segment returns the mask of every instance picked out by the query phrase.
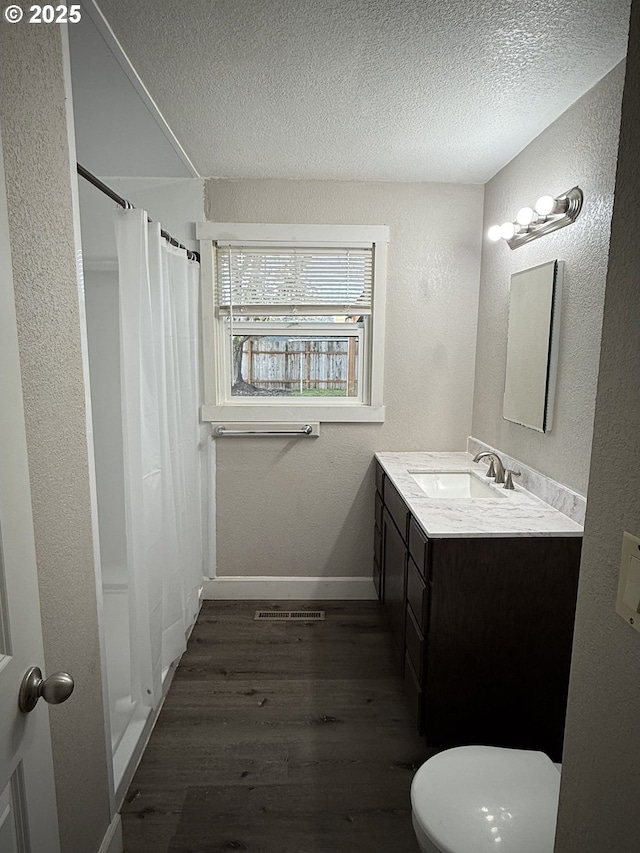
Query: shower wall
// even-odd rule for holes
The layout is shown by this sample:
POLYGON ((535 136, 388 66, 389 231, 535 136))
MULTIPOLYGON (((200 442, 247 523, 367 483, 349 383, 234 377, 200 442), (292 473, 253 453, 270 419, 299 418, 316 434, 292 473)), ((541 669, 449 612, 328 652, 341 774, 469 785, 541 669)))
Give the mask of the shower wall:
POLYGON ((91 382, 96 474, 98 489, 98 505, 100 532, 100 547, 103 585, 126 583, 126 556, 122 424, 119 348, 118 274, 115 262, 112 270, 94 270, 89 262, 85 271, 85 294, 91 382))
POLYGON ((89 260, 85 269, 85 299, 92 408, 102 584, 103 625, 114 785, 116 791, 121 785, 151 710, 132 700, 131 692, 131 654, 129 624, 129 594, 126 563, 126 544, 124 502, 124 472, 120 372, 118 274, 115 261, 102 261, 99 269, 89 260))

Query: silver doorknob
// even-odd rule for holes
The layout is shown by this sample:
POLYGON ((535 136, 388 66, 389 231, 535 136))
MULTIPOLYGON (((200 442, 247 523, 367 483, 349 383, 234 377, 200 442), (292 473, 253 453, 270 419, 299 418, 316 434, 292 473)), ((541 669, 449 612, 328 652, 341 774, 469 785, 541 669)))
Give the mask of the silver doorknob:
POLYGON ((55 673, 43 680, 41 670, 37 667, 31 667, 26 672, 21 683, 18 700, 19 710, 24 713, 28 713, 34 709, 40 697, 50 704, 59 704, 67 700, 73 691, 74 687, 74 680, 68 673, 62 672, 55 673))

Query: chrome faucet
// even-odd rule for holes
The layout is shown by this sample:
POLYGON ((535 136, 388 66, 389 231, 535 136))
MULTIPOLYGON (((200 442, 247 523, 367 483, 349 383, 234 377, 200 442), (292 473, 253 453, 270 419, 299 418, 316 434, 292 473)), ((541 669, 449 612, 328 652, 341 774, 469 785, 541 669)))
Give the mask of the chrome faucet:
POLYGON ((491 461, 486 477, 495 477, 495 484, 501 484, 505 483, 505 470, 502 462, 498 454, 492 451, 484 451, 479 453, 474 457, 473 462, 477 462, 486 457, 490 457, 491 461))

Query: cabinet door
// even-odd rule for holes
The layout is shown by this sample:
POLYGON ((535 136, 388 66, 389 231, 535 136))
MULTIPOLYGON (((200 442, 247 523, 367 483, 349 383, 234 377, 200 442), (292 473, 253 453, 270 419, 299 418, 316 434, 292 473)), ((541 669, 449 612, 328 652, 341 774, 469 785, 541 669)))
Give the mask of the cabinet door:
POLYGON ((384 604, 388 617, 394 644, 397 650, 402 667, 404 663, 405 601, 407 550, 406 545, 401 535, 386 508, 383 514, 383 555, 384 577, 384 604))
POLYGON ((555 537, 519 537, 510 539, 432 540, 433 581, 426 652, 426 732, 429 745, 441 748, 472 743, 543 751, 555 761, 561 761, 581 540, 555 537))

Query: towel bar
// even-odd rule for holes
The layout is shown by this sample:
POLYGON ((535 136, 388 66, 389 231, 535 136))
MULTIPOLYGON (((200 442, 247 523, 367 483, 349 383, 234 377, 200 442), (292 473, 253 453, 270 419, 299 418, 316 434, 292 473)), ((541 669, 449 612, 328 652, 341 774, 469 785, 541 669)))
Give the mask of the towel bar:
POLYGON ((230 425, 218 424, 212 427, 212 437, 220 437, 231 436, 235 437, 254 436, 289 437, 307 437, 319 435, 319 424, 305 424, 298 428, 287 429, 275 424, 252 424, 252 429, 235 428, 235 424, 230 425), (271 428, 276 426, 279 428, 271 428))

